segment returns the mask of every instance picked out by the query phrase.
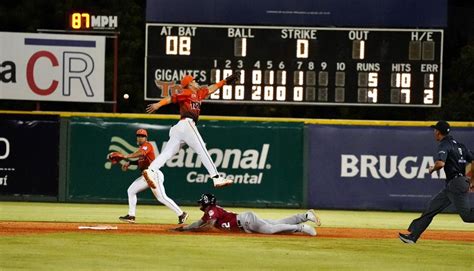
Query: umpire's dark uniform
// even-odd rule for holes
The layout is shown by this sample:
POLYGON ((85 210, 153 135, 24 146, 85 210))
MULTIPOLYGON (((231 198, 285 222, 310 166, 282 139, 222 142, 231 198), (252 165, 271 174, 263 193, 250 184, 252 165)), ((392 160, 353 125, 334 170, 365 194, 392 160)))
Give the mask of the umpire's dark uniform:
POLYGON ((473 153, 469 150, 461 143, 455 140, 449 133, 450 128, 448 122, 441 121, 431 127, 437 130, 444 136, 440 141, 437 154, 435 161, 443 161, 446 175, 446 185, 444 189, 431 200, 428 207, 421 216, 413 221, 408 228, 410 235, 400 234, 400 239, 407 243, 415 243, 432 221, 433 217, 453 203, 464 222, 474 222, 474 209, 470 208, 468 193, 470 185, 470 181, 465 175, 466 164, 474 160, 473 153))

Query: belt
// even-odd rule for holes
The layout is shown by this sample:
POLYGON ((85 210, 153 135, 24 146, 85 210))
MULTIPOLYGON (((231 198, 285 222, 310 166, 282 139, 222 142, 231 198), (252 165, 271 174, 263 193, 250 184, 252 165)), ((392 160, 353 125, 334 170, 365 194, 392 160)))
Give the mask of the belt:
POLYGON ((195 124, 196 122, 193 118, 187 117, 181 117, 180 120, 184 120, 188 119, 194 122, 195 124))
POLYGON ((464 177, 466 176, 462 173, 456 173, 453 177, 446 181, 449 182, 455 179, 456 178, 460 177, 464 177))

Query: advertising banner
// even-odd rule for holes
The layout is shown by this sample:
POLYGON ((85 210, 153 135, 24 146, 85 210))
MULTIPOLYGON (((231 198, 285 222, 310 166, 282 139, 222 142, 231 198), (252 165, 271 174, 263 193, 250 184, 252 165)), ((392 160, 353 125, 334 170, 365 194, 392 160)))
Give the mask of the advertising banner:
POLYGON ((74 102, 104 102, 105 37, 96 36, 74 35, 41 34, 0 32, 0 99, 74 102))
POLYGON ((48 196, 58 197, 58 168, 59 146, 59 117, 55 116, 44 116, 36 115, 32 116, 16 115, 0 115, 0 195, 5 196, 27 196, 31 195, 48 196))
MULTIPOLYGON (((233 179, 235 184, 225 189, 214 189, 211 179, 201 161, 193 150, 185 146, 161 168, 165 178, 165 186, 167 194, 179 203, 194 204, 202 193, 215 193, 221 203, 240 205, 263 206, 286 206, 295 207, 303 205, 303 124, 245 122, 199 121, 198 128, 207 146, 209 152, 219 171, 228 178, 233 179), (290 141, 292 148, 287 148, 290 141)), ((136 120, 72 118, 70 122, 70 152, 68 190, 67 200, 72 201, 123 201, 127 199, 127 187, 141 174, 134 165, 126 172, 122 172, 119 165, 113 165, 105 158, 109 152, 116 151, 128 154, 137 150, 135 132, 140 127, 148 130, 149 140, 154 147, 157 155, 162 151, 168 140, 169 129, 178 120, 136 120)), ((150 191, 148 190, 139 195, 139 199, 154 200, 150 191)))
MULTIPOLYGON (((427 168, 433 165, 438 143, 434 140, 432 128, 422 127, 380 127, 309 125, 309 193, 308 197, 309 205, 316 208, 418 211, 424 209, 430 198, 439 192, 445 184, 445 174, 443 170, 430 176, 427 168)), ((474 146, 474 128, 454 128, 452 132, 453 136, 472 150, 474 146)))

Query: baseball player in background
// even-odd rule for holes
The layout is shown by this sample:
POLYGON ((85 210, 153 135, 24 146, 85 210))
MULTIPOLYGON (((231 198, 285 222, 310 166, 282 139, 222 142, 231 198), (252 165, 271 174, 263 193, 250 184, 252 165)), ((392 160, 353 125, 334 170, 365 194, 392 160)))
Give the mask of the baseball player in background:
POLYGON ((267 234, 286 233, 301 232, 314 237, 317 233, 314 227, 302 223, 309 221, 314 222, 317 226, 321 226, 321 221, 312 209, 303 214, 297 214, 287 218, 276 220, 261 219, 254 212, 247 212, 240 214, 229 212, 216 204, 216 197, 212 194, 203 194, 197 203, 200 204, 200 210, 204 212, 203 218, 189 225, 180 227, 175 229, 177 231, 204 231, 214 227, 224 230, 233 231, 242 231, 248 233, 258 233, 267 234))
POLYGON ((198 85, 192 76, 188 75, 184 76, 181 81, 182 92, 167 97, 156 103, 148 105, 146 112, 153 113, 163 106, 172 103, 178 104, 180 109, 181 120, 169 130, 169 140, 158 158, 153 161, 148 169, 143 171, 143 175, 151 188, 156 183, 157 173, 159 170, 172 156, 178 152, 182 144, 186 144, 196 152, 212 178, 215 187, 224 187, 232 184, 232 180, 225 179, 218 174, 218 171, 207 150, 204 142, 196 126, 200 113, 201 102, 220 88, 226 84, 231 84, 237 80, 240 75, 238 72, 221 81, 208 87, 202 87, 198 85))
MULTIPOLYGON (((139 147, 137 151, 131 154, 126 155, 116 152, 109 154, 109 159, 116 163, 122 159, 139 158, 135 161, 128 161, 122 164, 122 170, 126 171, 131 164, 135 162, 141 171, 146 170, 155 158, 154 147, 147 141, 148 135, 146 129, 138 129, 136 133, 137 144, 139 147)), ((165 189, 163 184, 164 180, 164 174, 159 170, 156 171, 157 180, 154 187, 150 187, 157 200, 176 213, 178 217, 178 223, 181 224, 185 222, 188 217, 187 213, 182 211, 176 203, 166 195, 165 189)), ((128 195, 129 211, 127 215, 118 218, 122 221, 131 223, 135 223, 137 199, 137 193, 141 192, 149 187, 144 177, 140 176, 131 184, 127 191, 128 195)))

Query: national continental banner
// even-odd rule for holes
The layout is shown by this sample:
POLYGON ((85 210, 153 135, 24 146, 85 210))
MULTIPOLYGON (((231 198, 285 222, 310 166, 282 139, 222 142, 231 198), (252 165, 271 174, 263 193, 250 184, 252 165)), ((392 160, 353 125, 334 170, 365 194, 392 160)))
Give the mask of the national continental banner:
MULTIPOLYGON (((240 205, 265 206, 301 206, 303 199, 303 124, 295 123, 272 123, 211 121, 202 121, 198 123, 198 128, 206 144, 208 151, 222 176, 235 181, 233 186, 217 190, 213 188, 212 180, 197 154, 190 148, 185 145, 161 169, 165 177, 165 187, 168 195, 180 203, 194 203, 202 193, 215 193, 221 203, 240 205)), ((120 166, 111 164, 106 158, 108 152, 117 151, 130 154, 137 149, 135 131, 140 128, 147 129, 150 141, 158 156, 167 144, 169 129, 177 120, 127 120, 84 118, 71 118, 70 123, 70 135, 68 193, 67 198, 71 201, 124 201, 127 197, 127 187, 141 174, 134 165, 126 172, 121 172, 120 166)), ((154 200, 150 190, 139 194, 139 199, 154 200)))

